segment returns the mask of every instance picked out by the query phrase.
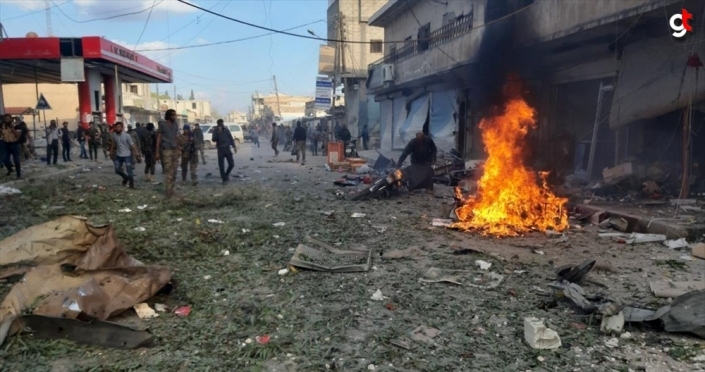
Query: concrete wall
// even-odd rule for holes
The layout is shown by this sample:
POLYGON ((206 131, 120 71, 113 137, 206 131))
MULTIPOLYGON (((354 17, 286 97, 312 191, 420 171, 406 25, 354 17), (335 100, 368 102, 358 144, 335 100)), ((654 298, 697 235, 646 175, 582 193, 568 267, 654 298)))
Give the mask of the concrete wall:
MULTIPOLYGON (((361 41, 384 40, 384 28, 368 26, 367 19, 386 3, 386 0, 334 0, 328 9, 328 39, 340 39, 340 33, 338 27, 338 13, 343 12, 344 27, 343 28, 345 40, 361 41)), ((383 53, 371 53, 371 44, 349 44, 344 44, 345 71, 355 77, 365 78, 367 74, 367 65, 383 57, 383 53)), ((334 42, 330 46, 337 46, 334 42)))
MULTIPOLYGON (((411 9, 414 11, 406 11, 384 28, 384 38, 386 42, 395 41, 402 41, 411 36, 412 40, 416 40, 420 24, 423 25, 430 22, 431 33, 443 26, 443 14, 450 12, 454 12, 456 16, 473 12, 474 16, 473 23, 475 27, 484 23, 484 15, 485 5, 487 0, 475 0, 449 1, 441 2, 427 0, 414 4, 411 9)), ((389 53, 390 49, 393 44, 385 44, 385 53, 389 53)), ((403 44, 396 44, 397 50, 404 46, 403 44)), ((471 33, 478 33, 481 29, 471 31, 471 33)))
MULTIPOLYGON (((577 1, 553 0, 536 0, 533 5, 519 12, 515 17, 515 42, 519 45, 528 45, 552 40, 642 13, 660 8, 669 4, 679 3, 679 0, 599 0, 577 1)), ((668 25, 664 24, 665 31, 668 25)))
MULTIPOLYGON (((37 129, 41 128, 44 124, 44 113, 46 114, 47 124, 53 119, 58 119, 59 123, 64 121, 68 121, 72 129, 76 128, 79 117, 78 110, 79 105, 78 98, 78 89, 76 84, 38 84, 39 93, 42 93, 53 109, 42 112, 41 123, 37 122, 37 129)), ((5 107, 35 107, 38 99, 34 84, 6 84, 2 86, 3 92, 5 107)), ((32 116, 25 116, 25 122, 31 127, 32 116)))

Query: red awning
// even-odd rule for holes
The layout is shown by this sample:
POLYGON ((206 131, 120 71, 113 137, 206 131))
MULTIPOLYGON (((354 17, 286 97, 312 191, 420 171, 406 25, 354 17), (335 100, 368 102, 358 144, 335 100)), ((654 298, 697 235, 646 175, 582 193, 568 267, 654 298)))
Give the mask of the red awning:
POLYGON ((30 107, 5 107, 5 114, 9 114, 14 116, 23 115, 28 115, 33 113, 33 109, 30 107))

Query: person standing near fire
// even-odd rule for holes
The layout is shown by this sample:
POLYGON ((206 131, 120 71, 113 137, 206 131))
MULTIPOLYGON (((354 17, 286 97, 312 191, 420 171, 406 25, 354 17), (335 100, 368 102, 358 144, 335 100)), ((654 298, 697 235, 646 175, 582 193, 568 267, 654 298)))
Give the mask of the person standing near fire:
POLYGON ((233 153, 229 150, 231 146, 237 154, 237 149, 231 133, 228 128, 225 127, 222 119, 218 119, 216 128, 212 135, 211 141, 216 144, 217 151, 218 163, 222 181, 224 185, 230 180, 230 173, 234 167, 233 153), (228 164, 227 170, 224 170, 224 161, 227 160, 228 164))
POLYGON ((170 109, 165 112, 165 120, 159 121, 158 126, 157 135, 156 152, 155 157, 156 161, 161 161, 166 180, 166 197, 171 199, 175 195, 174 190, 177 167, 177 163, 180 157, 180 151, 177 140, 179 130, 176 121, 176 110, 170 109))
POLYGON ((191 130, 189 125, 187 124, 183 126, 183 131, 178 138, 179 147, 182 149, 181 156, 182 182, 186 182, 187 173, 190 167, 191 182, 194 187, 198 184, 197 177, 198 155, 198 151, 194 134, 191 130))
POLYGON ((307 128, 303 127, 301 122, 298 121, 295 129, 293 135, 293 139, 298 150, 296 154, 296 161, 298 162, 301 157, 301 165, 305 165, 306 155, 307 128))
POLYGON ((415 138, 410 141, 404 149, 397 163, 397 168, 401 168, 408 155, 411 155, 411 166, 409 190, 411 195, 417 189, 425 188, 429 194, 433 194, 433 179, 434 173, 432 166, 436 161, 437 149, 433 140, 422 132, 418 132, 415 138))
POLYGON ((275 155, 273 156, 277 157, 279 153, 279 151, 277 147, 278 146, 279 138, 279 133, 277 129, 277 123, 275 122, 273 123, 272 124, 272 131, 271 138, 270 142, 273 150, 275 151, 275 155))

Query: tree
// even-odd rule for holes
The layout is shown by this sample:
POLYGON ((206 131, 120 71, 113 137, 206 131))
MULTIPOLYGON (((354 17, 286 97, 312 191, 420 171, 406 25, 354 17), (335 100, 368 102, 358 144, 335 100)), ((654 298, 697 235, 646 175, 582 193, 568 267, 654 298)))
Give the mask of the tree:
POLYGON ((177 94, 177 98, 175 99, 179 100, 183 100, 183 96, 181 94, 177 94))
POLYGON ((191 93, 189 99, 190 100, 195 100, 195 97, 193 89, 192 88, 191 93))

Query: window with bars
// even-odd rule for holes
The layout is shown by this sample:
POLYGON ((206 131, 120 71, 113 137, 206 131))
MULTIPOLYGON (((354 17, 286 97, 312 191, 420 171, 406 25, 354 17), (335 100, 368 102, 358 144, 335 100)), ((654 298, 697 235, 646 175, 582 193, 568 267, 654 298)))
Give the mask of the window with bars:
POLYGON ((370 53, 382 53, 383 51, 383 41, 381 40, 371 40, 370 45, 370 53))

